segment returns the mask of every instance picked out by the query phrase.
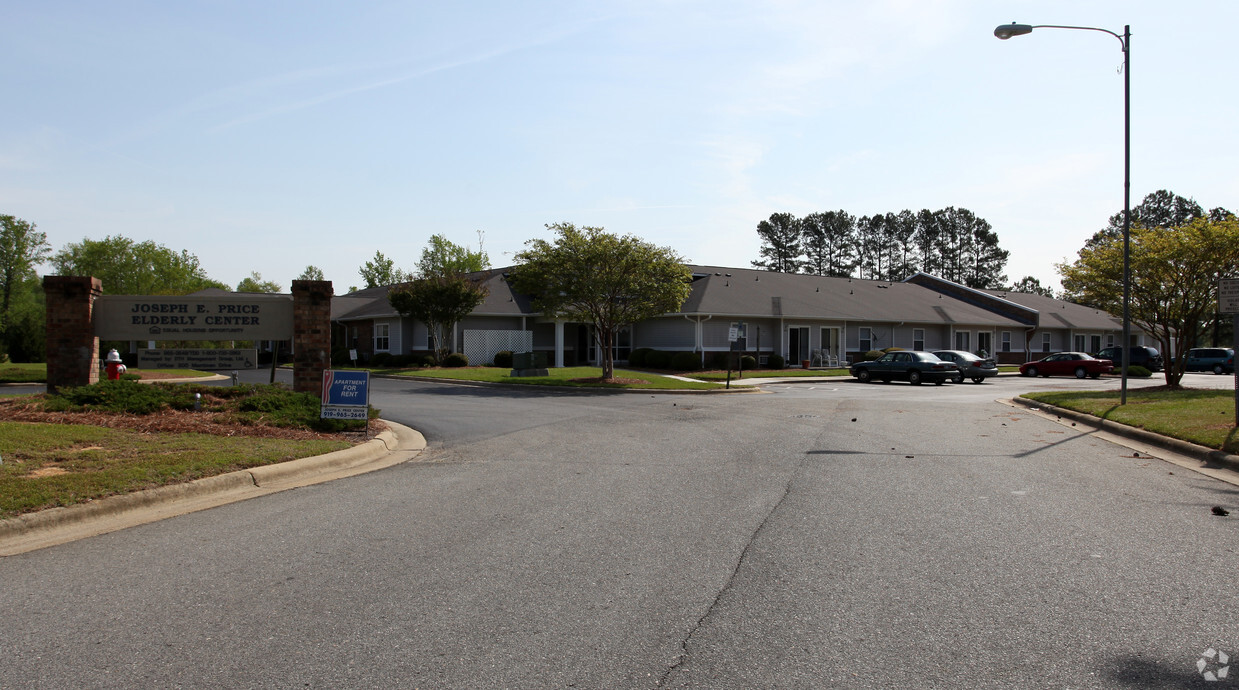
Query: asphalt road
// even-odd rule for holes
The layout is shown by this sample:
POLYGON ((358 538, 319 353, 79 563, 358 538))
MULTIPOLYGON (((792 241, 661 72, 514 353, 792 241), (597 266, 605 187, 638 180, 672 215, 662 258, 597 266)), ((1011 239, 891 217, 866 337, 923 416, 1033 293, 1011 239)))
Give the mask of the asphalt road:
POLYGON ((839 382, 772 386, 766 395, 609 394, 500 389, 375 380, 371 399, 386 417, 421 430, 432 445, 418 463, 248 501, 45 550, 0 559, 0 687, 404 687, 415 688, 1224 687, 1234 679, 1206 684, 1196 665, 1208 648, 1239 656, 1239 595, 1232 584, 1239 560, 1239 488, 1103 441, 1095 435, 994 401, 1037 386, 1096 386, 1096 381, 1004 379, 985 384, 939 387, 839 382), (1237 512, 1224 518, 1210 514, 1215 504, 1237 512))

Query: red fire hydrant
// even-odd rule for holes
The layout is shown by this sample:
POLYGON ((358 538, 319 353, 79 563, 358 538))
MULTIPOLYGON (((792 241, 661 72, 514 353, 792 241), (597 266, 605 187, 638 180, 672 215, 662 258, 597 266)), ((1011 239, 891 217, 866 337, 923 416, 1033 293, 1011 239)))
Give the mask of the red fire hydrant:
POLYGON ((121 358, 116 349, 111 349, 105 359, 106 369, 106 375, 108 380, 120 380, 126 369, 125 365, 121 362, 121 358))

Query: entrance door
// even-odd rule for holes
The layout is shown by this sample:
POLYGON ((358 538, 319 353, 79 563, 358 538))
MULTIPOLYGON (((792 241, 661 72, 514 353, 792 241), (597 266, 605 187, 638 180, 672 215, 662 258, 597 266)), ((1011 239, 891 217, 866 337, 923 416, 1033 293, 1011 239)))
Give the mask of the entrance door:
POLYGON ((840 348, 840 329, 832 327, 821 327, 821 350, 825 358, 842 358, 843 354, 840 348))
POLYGON ((788 354, 789 364, 794 365, 798 364, 810 358, 810 346, 809 327, 806 326, 802 327, 790 327, 788 331, 788 354))

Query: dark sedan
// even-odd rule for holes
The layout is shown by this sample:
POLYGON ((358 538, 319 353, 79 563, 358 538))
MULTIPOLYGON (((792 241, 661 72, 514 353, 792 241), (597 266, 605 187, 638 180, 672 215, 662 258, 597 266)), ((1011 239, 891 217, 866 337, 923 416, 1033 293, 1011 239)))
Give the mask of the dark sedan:
POLYGON ((915 351, 893 351, 885 354, 876 360, 856 363, 851 367, 851 374, 861 382, 868 383, 877 380, 888 382, 892 380, 906 380, 913 385, 920 385, 924 380, 940 385, 945 381, 954 379, 959 373, 959 367, 953 362, 945 362, 929 352, 915 351))
POLYGON ((998 375, 998 369, 995 360, 991 358, 984 358, 970 352, 959 350, 941 350, 932 353, 944 361, 952 361, 961 369, 953 381, 957 383, 962 383, 966 377, 976 383, 982 383, 986 378, 998 375))
POLYGON ((1034 377, 1039 376, 1046 377, 1056 375, 1073 375, 1077 378, 1083 378, 1087 377, 1098 378, 1102 374, 1109 373, 1114 370, 1113 361, 1106 359, 1097 359, 1085 353, 1077 352, 1063 352, 1048 356, 1038 361, 1024 364, 1020 366, 1020 373, 1025 376, 1034 377))

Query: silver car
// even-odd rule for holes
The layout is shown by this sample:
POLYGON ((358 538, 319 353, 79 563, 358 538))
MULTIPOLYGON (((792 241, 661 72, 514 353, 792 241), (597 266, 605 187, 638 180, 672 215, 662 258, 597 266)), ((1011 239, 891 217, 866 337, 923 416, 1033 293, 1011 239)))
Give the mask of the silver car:
POLYGON ((959 372, 952 381, 956 383, 962 383, 965 378, 969 378, 975 383, 982 383, 986 378, 998 375, 998 369, 995 360, 991 358, 983 358, 970 352, 955 350, 939 350, 932 353, 940 359, 956 363, 959 368, 959 372))

